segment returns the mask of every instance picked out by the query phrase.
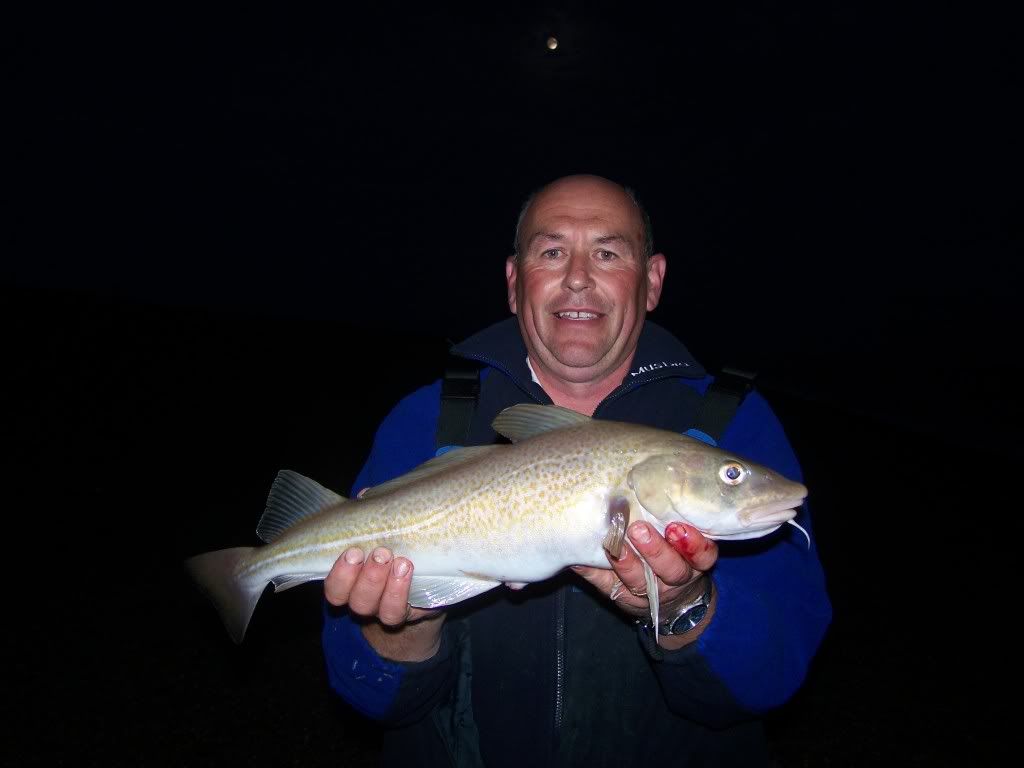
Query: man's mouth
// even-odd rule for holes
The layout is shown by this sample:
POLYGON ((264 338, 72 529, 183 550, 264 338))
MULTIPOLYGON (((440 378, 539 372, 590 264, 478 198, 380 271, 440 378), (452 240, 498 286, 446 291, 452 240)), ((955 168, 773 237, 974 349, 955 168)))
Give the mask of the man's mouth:
POLYGON ((557 318, 568 320, 593 320, 598 319, 600 315, 594 312, 583 310, 568 310, 554 313, 557 318))

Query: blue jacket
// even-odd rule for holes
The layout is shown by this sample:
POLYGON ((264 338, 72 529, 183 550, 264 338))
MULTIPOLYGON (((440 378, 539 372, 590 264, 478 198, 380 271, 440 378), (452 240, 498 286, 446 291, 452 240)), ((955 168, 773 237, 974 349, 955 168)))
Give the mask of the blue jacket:
MULTIPOLYGON (((377 656, 345 613, 327 608, 323 642, 331 687, 353 706, 392 728, 385 741, 385 761, 431 765, 619 765, 625 748, 633 760, 669 760, 675 765, 752 765, 768 761, 758 715, 785 702, 801 684, 832 615, 806 506, 796 519, 812 536, 812 546, 790 525, 762 540, 723 543, 712 575, 719 596, 714 618, 696 642, 656 660, 647 655, 632 623, 573 573, 513 593, 501 588, 449 609, 438 654, 424 663, 395 663, 377 656)), ((710 378, 677 339, 648 320, 641 335, 630 374, 597 408, 593 417, 629 421, 685 432, 690 428, 710 378)), ((452 351, 484 364, 480 400, 466 443, 487 444, 497 439, 489 423, 501 409, 518 402, 551 402, 526 368, 526 350, 514 317, 469 338, 452 351)), ((383 483, 432 457, 440 402, 440 381, 402 399, 379 427, 369 459, 356 480, 354 490, 383 483)), ((799 464, 778 420, 757 392, 748 395, 724 434, 720 445, 793 479, 802 479, 799 464)))

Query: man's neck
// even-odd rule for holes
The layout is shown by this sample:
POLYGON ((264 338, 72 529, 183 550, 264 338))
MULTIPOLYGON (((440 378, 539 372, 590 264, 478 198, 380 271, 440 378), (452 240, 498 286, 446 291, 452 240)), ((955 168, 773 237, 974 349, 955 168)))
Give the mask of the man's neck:
POLYGON ((555 404, 589 416, 593 414, 599 404, 620 385, 629 370, 633 358, 632 354, 621 366, 598 382, 568 382, 551 376, 540 366, 534 366, 528 356, 527 362, 536 381, 555 404))

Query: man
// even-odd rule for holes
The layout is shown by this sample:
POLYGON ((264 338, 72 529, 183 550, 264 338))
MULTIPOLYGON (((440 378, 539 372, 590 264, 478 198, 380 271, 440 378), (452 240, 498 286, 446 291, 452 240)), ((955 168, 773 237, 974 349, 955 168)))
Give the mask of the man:
MULTIPOLYGON (((323 645, 332 687, 361 711, 392 726, 385 741, 385 762, 432 765, 664 765, 754 765, 768 762, 758 714, 785 701, 801 683, 831 616, 815 551, 786 533, 723 553, 689 525, 672 524, 663 539, 650 525, 638 521, 627 534, 658 576, 658 596, 647 596, 641 561, 628 547, 604 569, 584 568, 516 593, 500 589, 447 610, 425 611, 408 606, 409 583, 415 564, 384 549, 345 552, 325 580, 326 600, 348 611, 327 611, 323 645), (657 648, 636 620, 648 616, 649 599, 658 599, 662 617, 685 619, 679 632, 662 637, 657 648)), ((691 429, 709 378, 678 341, 644 318, 657 306, 666 272, 665 255, 652 252, 649 222, 632 195, 617 184, 596 176, 574 176, 552 182, 527 202, 517 227, 516 252, 506 263, 509 308, 518 318, 491 327, 454 348, 455 353, 485 363, 479 402, 466 443, 494 442, 490 421, 502 408, 520 402, 551 402, 595 417, 637 422, 683 432, 691 429)), ((356 482, 359 488, 384 482, 433 456, 440 385, 421 389, 398 404, 379 429, 370 458, 356 482)), ((746 399, 723 438, 723 446, 798 480, 800 466, 768 405, 755 393, 746 399)), ((807 511, 798 520, 808 530, 807 511)))

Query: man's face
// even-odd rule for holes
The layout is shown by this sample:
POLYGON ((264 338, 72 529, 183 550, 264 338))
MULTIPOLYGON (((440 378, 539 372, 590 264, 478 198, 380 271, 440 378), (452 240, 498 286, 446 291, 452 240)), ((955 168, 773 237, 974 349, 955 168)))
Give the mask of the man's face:
POLYGON ((506 267, 509 306, 518 316, 531 361, 556 378, 573 383, 597 383, 625 366, 633 355, 646 313, 656 307, 660 295, 665 266, 664 256, 655 253, 643 266, 643 227, 640 212, 621 188, 601 178, 571 177, 551 184, 534 199, 520 229, 521 253, 519 263, 511 256, 506 267))

